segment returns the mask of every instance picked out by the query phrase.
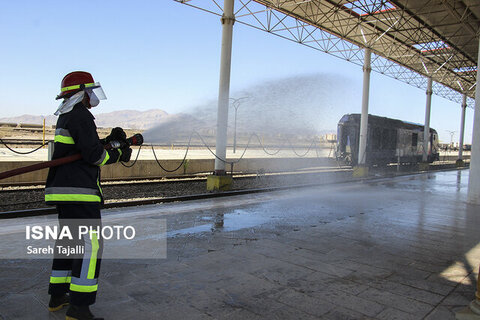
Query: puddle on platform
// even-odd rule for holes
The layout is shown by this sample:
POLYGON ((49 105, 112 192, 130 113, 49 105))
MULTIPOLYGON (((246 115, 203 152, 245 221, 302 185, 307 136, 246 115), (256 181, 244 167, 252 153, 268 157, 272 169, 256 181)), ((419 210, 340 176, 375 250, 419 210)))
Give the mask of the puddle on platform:
POLYGON ((237 209, 231 213, 223 214, 217 214, 213 216, 204 216, 200 218, 200 221, 195 221, 200 224, 192 227, 168 231, 166 237, 170 237, 208 232, 227 232, 236 231, 242 229, 255 227, 267 222, 268 218, 260 216, 257 212, 237 209))

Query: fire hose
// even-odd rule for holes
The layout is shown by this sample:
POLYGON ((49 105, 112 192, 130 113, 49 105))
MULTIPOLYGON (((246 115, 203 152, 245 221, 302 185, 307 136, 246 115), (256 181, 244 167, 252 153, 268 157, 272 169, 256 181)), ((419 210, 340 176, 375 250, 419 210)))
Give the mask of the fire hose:
MULTIPOLYGON (((57 166, 69 163, 82 159, 82 155, 80 153, 65 157, 32 165, 14 169, 0 173, 0 180, 14 176, 26 173, 43 169, 57 166)), ((124 147, 125 145, 132 146, 139 146, 143 144, 143 136, 140 134, 136 134, 131 137, 127 138, 125 142, 116 141, 112 141, 106 144, 104 147, 106 150, 120 148, 124 147)))

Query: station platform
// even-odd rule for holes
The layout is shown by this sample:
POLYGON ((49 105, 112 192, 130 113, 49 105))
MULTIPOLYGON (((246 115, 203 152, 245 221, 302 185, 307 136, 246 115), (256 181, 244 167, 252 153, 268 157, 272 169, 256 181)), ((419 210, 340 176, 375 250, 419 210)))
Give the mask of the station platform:
MULTIPOLYGON (((480 207, 467 204, 466 197, 469 170, 433 172, 386 179, 334 184, 276 192, 120 209, 103 210, 104 221, 131 222, 136 219, 149 224, 166 219, 166 259, 103 260, 97 302, 92 308, 95 314, 110 319, 415 319, 443 320, 456 318, 454 313, 468 305, 474 297, 480 259, 480 207)), ((50 264, 48 260, 0 259, 0 319, 64 319, 64 311, 49 313, 46 306, 50 264)), ((22 232, 25 224, 42 221, 43 217, 3 220, 0 229, 0 251, 12 250, 22 244, 3 240, 13 233, 22 232)))

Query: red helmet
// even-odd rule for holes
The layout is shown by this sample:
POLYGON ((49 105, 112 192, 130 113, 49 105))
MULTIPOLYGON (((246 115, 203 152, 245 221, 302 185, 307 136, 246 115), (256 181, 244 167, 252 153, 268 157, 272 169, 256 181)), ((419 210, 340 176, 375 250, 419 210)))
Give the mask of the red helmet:
POLYGON ((82 90, 87 87, 93 87, 96 85, 92 76, 90 73, 82 71, 76 71, 68 74, 62 79, 61 86, 61 93, 55 98, 58 99, 68 97, 70 93, 78 92, 78 91, 82 90))

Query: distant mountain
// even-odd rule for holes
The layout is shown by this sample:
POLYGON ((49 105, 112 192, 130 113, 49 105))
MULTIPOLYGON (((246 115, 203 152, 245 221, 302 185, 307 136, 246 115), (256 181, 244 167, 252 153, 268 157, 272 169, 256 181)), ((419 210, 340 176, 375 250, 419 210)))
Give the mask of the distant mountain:
POLYGON ((0 122, 7 123, 18 123, 39 124, 43 124, 43 119, 45 118, 46 125, 51 125, 56 124, 57 118, 56 116, 52 115, 47 116, 39 115, 32 115, 24 114, 24 115, 13 117, 0 118, 0 122))
MULTIPOLYGON (((162 110, 158 109, 154 109, 145 111, 127 110, 122 110, 106 113, 94 114, 97 127, 120 127, 125 128, 146 130, 166 121, 169 118, 173 116, 162 110)), ((56 125, 57 117, 53 115, 46 116, 40 115, 30 115, 26 114, 21 116, 4 118, 0 118, 0 122, 9 123, 43 124, 44 117, 47 125, 56 125)))

